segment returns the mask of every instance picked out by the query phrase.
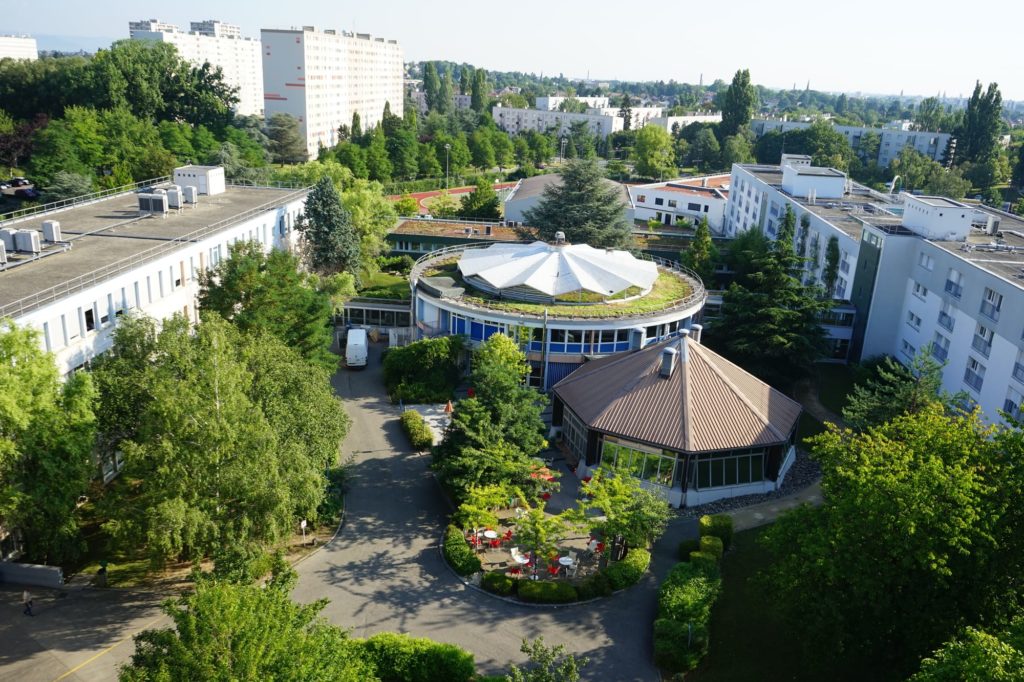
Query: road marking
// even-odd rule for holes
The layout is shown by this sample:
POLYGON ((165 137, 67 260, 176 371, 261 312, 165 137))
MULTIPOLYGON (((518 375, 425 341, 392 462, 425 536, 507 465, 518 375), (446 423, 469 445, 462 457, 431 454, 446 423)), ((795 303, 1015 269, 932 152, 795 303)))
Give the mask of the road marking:
POLYGON ((108 653, 121 644, 143 630, 147 628, 165 616, 161 615, 156 617, 134 632, 124 637, 105 649, 95 654, 86 660, 72 668, 53 680, 53 682, 58 682, 75 673, 93 661, 108 653))

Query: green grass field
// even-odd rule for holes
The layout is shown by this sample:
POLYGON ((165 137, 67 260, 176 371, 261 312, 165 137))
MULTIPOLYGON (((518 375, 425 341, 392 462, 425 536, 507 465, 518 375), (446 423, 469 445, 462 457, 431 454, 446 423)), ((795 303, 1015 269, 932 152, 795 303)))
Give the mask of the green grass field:
POLYGON ((364 297, 375 298, 408 300, 411 296, 408 279, 404 276, 383 272, 379 272, 363 278, 362 286, 356 295, 364 297))

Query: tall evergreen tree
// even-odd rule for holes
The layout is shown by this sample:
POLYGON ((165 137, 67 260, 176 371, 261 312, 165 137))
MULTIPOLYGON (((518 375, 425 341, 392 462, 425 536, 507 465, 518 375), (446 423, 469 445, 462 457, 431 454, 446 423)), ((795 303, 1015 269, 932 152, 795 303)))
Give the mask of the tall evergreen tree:
POLYGON ((324 273, 350 272, 355 274, 360 264, 360 246, 359 237, 352 224, 350 213, 342 206, 341 197, 330 178, 325 177, 317 182, 307 197, 305 208, 297 227, 306 240, 306 256, 312 269, 324 273))
POLYGON ((708 340, 732 361, 771 384, 786 388, 810 372, 814 361, 825 351, 825 337, 818 318, 831 307, 831 303, 820 298, 818 288, 803 285, 801 279, 803 259, 794 252, 795 216, 788 208, 777 238, 765 254, 753 257, 754 270, 746 275, 742 284, 734 282, 724 296, 721 319, 712 327, 708 340))
POLYGON ((306 143, 301 134, 298 120, 288 114, 281 113, 272 115, 267 124, 266 134, 270 141, 270 147, 274 163, 300 163, 306 161, 308 157, 306 143))
POLYGON ((383 183, 391 180, 393 170, 388 153, 386 140, 382 127, 378 126, 369 135, 370 141, 366 149, 366 163, 370 179, 383 183))
POLYGON ((487 75, 485 70, 481 69, 477 69, 474 73, 471 90, 471 108, 478 113, 482 113, 485 110, 487 93, 486 92, 486 81, 487 75))
MULTIPOLYGON (((887 355, 872 367, 870 376, 856 384, 848 397, 842 412, 844 420, 849 427, 859 431, 864 431, 872 427, 879 426, 903 414, 917 414, 933 403, 940 401, 943 366, 932 358, 930 346, 920 350, 907 368, 887 355)), ((943 402, 949 401, 942 397, 943 402)))
POLYGON ((463 66, 460 71, 459 91, 461 95, 466 95, 471 93, 472 84, 474 74, 471 73, 472 69, 467 66, 463 66))
POLYGON ((498 220, 501 216, 501 206, 499 197, 488 179, 482 176, 478 180, 474 190, 462 198, 459 213, 459 217, 485 220, 498 220))
POLYGON ((627 131, 631 129, 633 116, 632 111, 632 102, 628 94, 623 94, 620 104, 620 108, 617 114, 618 117, 623 119, 623 130, 627 131))
POLYGON ((956 157, 957 164, 963 162, 981 163, 990 158, 996 150, 998 138, 1001 129, 1002 99, 997 83, 992 82, 984 92, 980 80, 976 85, 971 97, 968 102, 963 121, 959 129, 956 157))
POLYGON ((585 243, 598 248, 629 248, 632 242, 632 226, 626 216, 621 186, 605 179, 600 168, 594 159, 579 159, 567 163, 562 171, 560 183, 553 183, 545 189, 539 204, 526 212, 525 217, 528 224, 537 228, 539 238, 553 241, 555 232, 564 232, 567 240, 573 243, 585 243))
POLYGON ((363 134, 361 123, 361 118, 358 111, 354 111, 352 116, 351 131, 352 141, 358 144, 361 141, 363 134))
POLYGON ((742 127, 748 125, 751 119, 756 99, 756 91, 751 83, 749 70, 743 69, 736 72, 731 84, 725 92, 722 107, 722 120, 719 131, 720 136, 723 140, 727 137, 736 135, 742 127))
POLYGON ((453 102, 454 88, 452 72, 450 68, 446 68, 441 76, 440 85, 438 92, 438 102, 437 111, 440 113, 447 113, 453 110, 453 102))
POLYGON ((703 281, 706 288, 714 288, 715 282, 715 270, 719 257, 718 251, 712 239, 707 216, 703 216, 696 226, 695 234, 688 246, 680 255, 681 263, 695 272, 703 281))
POLYGON ((427 62, 424 67, 424 91, 428 111, 441 111, 440 102, 441 83, 438 74, 437 68, 435 62, 427 62))

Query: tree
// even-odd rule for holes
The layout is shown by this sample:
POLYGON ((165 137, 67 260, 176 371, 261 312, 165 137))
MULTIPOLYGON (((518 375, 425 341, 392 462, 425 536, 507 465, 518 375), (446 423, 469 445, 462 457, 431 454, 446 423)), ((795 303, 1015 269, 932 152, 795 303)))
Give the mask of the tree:
POLYGON ((917 414, 935 402, 947 402, 940 398, 943 365, 934 360, 931 355, 931 349, 929 345, 916 354, 908 368, 887 356, 870 367, 870 374, 862 381, 857 382, 843 409, 843 419, 849 427, 857 431, 863 431, 890 421, 902 414, 917 414))
POLYGON ((1021 144, 1017 150, 1017 160, 1013 168, 1012 175, 1012 181, 1015 186, 1019 188, 1024 187, 1024 144, 1021 144))
POLYGON ((545 397, 526 385, 526 380, 531 370, 525 355, 513 339, 503 334, 495 334, 481 344, 474 353, 471 380, 478 400, 490 412, 493 422, 501 431, 508 442, 515 444, 529 456, 533 456, 548 444, 543 436, 545 428, 541 415, 546 402, 545 397))
POLYGON ((589 519, 588 512, 592 510, 600 510, 602 519, 595 527, 607 538, 621 537, 629 547, 647 548, 664 532, 671 514, 666 497, 656 491, 646 488, 627 469, 615 470, 600 467, 593 472, 592 479, 583 485, 587 498, 580 502, 578 518, 589 519))
POLYGON ((741 132, 740 134, 729 136, 725 138, 721 147, 721 167, 730 170, 733 164, 744 163, 750 163, 754 161, 753 149, 746 135, 741 132))
POLYGON ((617 114, 618 117, 623 119, 623 130, 628 132, 632 127, 633 118, 632 109, 632 103, 628 94, 623 94, 620 103, 620 108, 617 114))
POLYGON ((632 240, 631 227, 625 213, 621 187, 604 179, 600 168, 593 159, 582 159, 568 162, 561 173, 562 183, 553 183, 546 188, 538 205, 525 213, 526 222, 537 228, 539 238, 553 241, 555 232, 564 231, 567 240, 574 243, 585 243, 598 248, 621 248, 629 246, 632 240))
POLYGON ((459 93, 462 95, 470 94, 472 86, 473 77, 472 68, 464 67, 460 69, 459 88, 459 93))
POLYGON ((428 111, 443 111, 440 102, 440 93, 441 85, 436 65, 434 62, 427 62, 424 68, 424 90, 428 111))
POLYGON ((418 150, 418 144, 414 132, 402 123, 390 135, 386 136, 386 145, 392 169, 392 174, 396 177, 406 179, 415 179, 419 169, 417 154, 418 150))
POLYGON ((358 143, 362 140, 363 134, 360 115, 358 111, 354 111, 352 116, 351 133, 352 141, 358 143))
POLYGON ((837 237, 833 235, 829 239, 826 247, 825 266, 822 277, 825 291, 823 295, 830 297, 834 295, 835 287, 838 277, 840 261, 840 251, 837 237))
POLYGON ((389 248, 386 241, 386 236, 394 227, 398 218, 394 205, 384 194, 379 183, 363 180, 353 180, 341 195, 342 206, 350 213, 352 225, 359 239, 360 262, 365 269, 381 254, 389 248))
POLYGON ((478 168, 485 171, 490 169, 496 165, 495 153, 489 136, 483 129, 476 129, 469 137, 469 148, 473 165, 478 168))
POLYGON ((394 204, 396 212, 399 216, 414 216, 419 214, 420 208, 419 201, 410 194, 406 193, 394 204))
POLYGON ((350 639, 346 630, 328 624, 319 617, 328 600, 321 600, 304 605, 291 601, 289 594, 295 582, 294 573, 279 567, 266 587, 205 579, 198 582, 194 593, 164 602, 161 610, 172 619, 174 627, 145 631, 135 636, 135 649, 130 662, 120 672, 120 682, 186 682, 191 680, 242 679, 336 680, 340 682, 379 681, 374 666, 367 661, 360 642, 350 639))
POLYGON ((340 197, 333 183, 327 178, 321 178, 308 194, 304 210, 297 224, 297 228, 306 241, 306 256, 312 269, 322 273, 356 272, 360 264, 360 244, 348 210, 342 205, 340 197))
POLYGON ((462 197, 459 213, 460 217, 485 220, 499 220, 501 216, 501 205, 500 200, 490 181, 482 177, 477 182, 475 189, 470 193, 462 197))
POLYGON ((531 643, 524 639, 521 648, 521 652, 528 655, 532 667, 526 670, 521 669, 513 664, 510 668, 510 672, 505 678, 505 682, 579 682, 580 678, 579 670, 589 664, 589 659, 585 657, 577 659, 572 655, 567 653, 564 646, 547 647, 542 637, 539 637, 531 643))
POLYGON ((660 126, 648 125, 637 131, 636 140, 632 153, 635 172, 642 177, 660 179, 673 176, 678 172, 675 163, 673 141, 671 135, 660 126))
POLYGON ((419 175, 422 177, 433 178, 440 177, 444 172, 439 162, 434 146, 426 143, 419 143, 418 152, 418 157, 419 175))
POLYGON ((437 109, 438 113, 447 113, 453 110, 453 101, 454 89, 452 72, 452 68, 446 68, 440 80, 440 86, 438 90, 437 109))
POLYGON ((513 143, 507 134, 500 130, 494 129, 491 135, 491 144, 493 148, 495 157, 495 162, 501 171, 514 164, 515 160, 513 153, 513 143))
POLYGON ((265 133, 269 140, 272 158, 275 163, 300 163, 308 159, 308 150, 300 131, 299 122, 289 114, 279 113, 273 115, 268 121, 265 133))
POLYGON ((958 128, 956 137, 958 141, 955 162, 959 164, 965 162, 978 163, 996 154, 998 138, 1001 130, 1002 98, 997 83, 990 83, 987 90, 983 91, 979 80, 976 85, 971 97, 968 102, 962 123, 958 128))
POLYGON ((446 190, 429 201, 428 208, 431 216, 439 218, 449 218, 458 216, 460 208, 460 203, 455 200, 446 190))
POLYGON ((267 254, 259 242, 239 242, 229 247, 230 257, 200 276, 199 306, 201 310, 214 312, 234 324, 244 332, 260 332, 274 334, 308 360, 330 369, 337 365, 337 358, 329 350, 332 340, 332 323, 334 311, 332 281, 322 282, 316 277, 300 272, 298 259, 289 252, 276 249, 267 254))
POLYGON ((719 168, 721 164, 720 156, 721 152, 719 142, 710 128, 702 128, 697 134, 689 150, 689 160, 691 164, 695 165, 702 171, 707 171, 719 168))
POLYGON ((920 659, 966 623, 1001 622, 1020 602, 1021 587, 1016 577, 1006 580, 1020 564, 1019 513, 1002 505, 1020 493, 1020 465, 1011 459, 1021 452, 1020 429, 994 429, 983 424, 977 414, 949 413, 936 403, 861 433, 830 428, 813 442, 813 455, 822 468, 823 504, 817 508, 803 507, 782 516, 767 532, 764 541, 773 558, 767 570, 767 582, 795 635, 804 640, 811 656, 828 657, 834 669, 837 658, 852 677, 884 670, 895 679, 910 672, 920 659))
POLYGON ((59 201, 81 196, 91 193, 93 189, 91 177, 66 171, 58 171, 45 189, 47 201, 59 201))
POLYGON ((566 522, 562 517, 545 513, 543 501, 537 506, 533 507, 526 505, 524 514, 517 519, 514 540, 518 546, 527 548, 535 558, 546 557, 558 552, 558 544, 565 538, 568 529, 566 522))
POLYGON ((487 75, 485 70, 481 69, 477 69, 473 74, 473 78, 471 92, 471 109, 479 113, 483 113, 486 106, 486 81, 487 75))
POLYGON ((722 315, 708 339, 725 355, 745 369, 773 385, 787 387, 800 377, 808 374, 814 361, 824 352, 825 338, 818 319, 830 306, 830 302, 821 299, 817 290, 801 283, 802 259, 794 251, 795 216, 788 205, 778 236, 766 254, 754 257, 752 263, 754 270, 746 274, 742 282, 734 282, 723 296, 722 315))
POLYGON ((743 69, 736 72, 731 84, 725 92, 722 107, 722 120, 720 128, 720 133, 723 139, 735 135, 750 122, 757 96, 756 91, 751 83, 749 70, 743 69))
POLYGON ((92 456, 96 425, 93 408, 96 392, 90 375, 85 372, 74 373, 62 384, 51 355, 40 350, 39 334, 33 330, 19 327, 9 320, 0 320, 0 518, 8 529, 21 529, 27 560, 39 563, 61 563, 75 560, 85 548, 75 515, 77 503, 95 472, 92 456))
POLYGON ((711 237, 709 224, 706 216, 702 216, 696 228, 694 236, 687 247, 680 255, 680 262, 695 272, 709 288, 713 288, 715 280, 715 269, 718 263, 719 257, 718 251, 711 237))
POLYGON ((369 179, 383 183, 391 180, 393 168, 387 152, 386 140, 382 127, 378 127, 368 134, 370 141, 366 149, 366 163, 368 171, 369 179))
POLYGON ((352 142, 343 142, 335 148, 335 157, 339 163, 350 169, 354 177, 364 179, 369 178, 369 170, 366 163, 366 154, 363 148, 352 142))
POLYGON ((1024 623, 1018 619, 1004 632, 995 635, 969 626, 961 635, 946 642, 929 657, 922 660, 920 670, 909 678, 909 682, 959 682, 965 680, 985 680, 989 682, 1011 682, 1024 678, 1024 623))
POLYGON ((890 173, 901 178, 903 187, 909 190, 917 190, 951 198, 962 198, 970 188, 971 182, 963 177, 959 169, 948 170, 941 165, 911 147, 907 146, 900 150, 899 154, 890 162, 890 173))

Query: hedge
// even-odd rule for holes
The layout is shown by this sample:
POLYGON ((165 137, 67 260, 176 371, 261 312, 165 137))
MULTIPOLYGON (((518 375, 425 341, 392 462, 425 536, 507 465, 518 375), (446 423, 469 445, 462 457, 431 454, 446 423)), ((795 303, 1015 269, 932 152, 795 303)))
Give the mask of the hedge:
POLYGON ((707 552, 699 551, 695 551, 690 554, 690 563, 698 565, 701 568, 708 571, 717 571, 718 563, 718 559, 716 555, 707 552))
POLYGON ((727 514, 703 515, 699 521, 700 533, 701 537, 708 536, 719 537, 722 541, 724 550, 728 550, 731 544, 733 533, 733 518, 727 514))
POLYGON ((523 601, 533 603, 570 603, 578 600, 578 594, 576 588, 567 583, 561 582, 541 581, 523 580, 518 587, 518 596, 523 601))
POLYGON ((721 583, 716 562, 709 568, 699 561, 676 564, 659 588, 658 617, 654 624, 654 639, 655 661, 657 665, 669 672, 682 672, 693 669, 707 652, 709 641, 708 629, 712 608, 721 590, 721 583))
POLYGON ((481 563, 466 540, 462 531, 454 526, 449 526, 445 534, 443 548, 444 555, 450 566, 460 575, 465 576, 481 571, 481 563))
POLYGON ((433 444, 433 433, 420 414, 414 410, 408 410, 403 412, 400 418, 402 427, 409 439, 412 446, 415 450, 425 450, 430 448, 433 444))
POLYGON ((716 560, 721 560, 724 550, 723 541, 718 537, 709 535, 700 538, 700 546, 699 551, 703 553, 711 554, 715 556, 716 560))
POLYGON ((583 601, 611 595, 613 591, 610 581, 605 573, 598 572, 584 579, 577 588, 579 599, 583 601))
POLYGON ((604 572, 613 590, 619 590, 632 585, 639 581, 648 568, 651 560, 651 555, 647 550, 636 548, 630 550, 624 559, 608 566, 604 572))
POLYGON ((516 587, 516 580, 513 579, 502 573, 496 572, 486 572, 481 579, 481 587, 486 591, 503 596, 507 596, 513 593, 516 587))
POLYGON ((443 403, 451 398, 459 377, 458 360, 463 349, 463 340, 461 336, 448 336, 430 339, 423 339, 402 347, 391 348, 383 360, 383 375, 385 386, 393 403, 443 403))
POLYGON ((400 634, 387 632, 372 636, 361 643, 367 661, 375 667, 377 677, 383 682, 468 682, 475 677, 474 655, 454 645, 435 642, 425 638, 415 638, 400 634))
POLYGON ((689 562, 690 558, 690 554, 695 551, 700 551, 700 539, 686 539, 679 543, 677 552, 679 561, 689 562))

